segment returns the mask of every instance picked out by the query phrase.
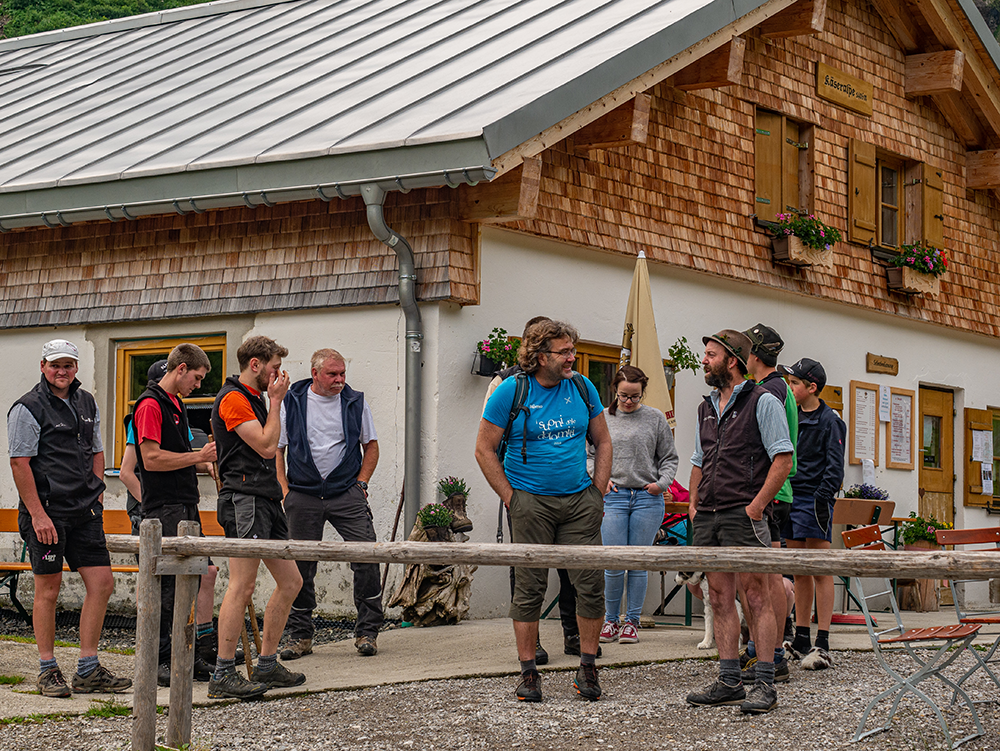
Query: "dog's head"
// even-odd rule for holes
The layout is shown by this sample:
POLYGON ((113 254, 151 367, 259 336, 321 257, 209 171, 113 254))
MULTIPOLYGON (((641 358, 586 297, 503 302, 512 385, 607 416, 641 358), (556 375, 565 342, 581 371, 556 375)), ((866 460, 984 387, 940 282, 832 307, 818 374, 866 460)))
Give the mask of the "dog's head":
POLYGON ((675 583, 679 585, 689 585, 696 586, 700 584, 704 576, 703 572, 678 572, 675 576, 675 583))

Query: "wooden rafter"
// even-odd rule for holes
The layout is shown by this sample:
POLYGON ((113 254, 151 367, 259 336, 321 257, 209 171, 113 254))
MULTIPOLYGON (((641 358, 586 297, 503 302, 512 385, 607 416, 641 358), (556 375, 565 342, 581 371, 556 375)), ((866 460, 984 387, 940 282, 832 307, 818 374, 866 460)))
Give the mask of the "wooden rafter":
POLYGON ((646 143, 647 138, 651 98, 647 93, 639 93, 629 101, 616 108, 598 120, 582 128, 575 134, 574 141, 577 153, 646 143))
POLYGON ((959 50, 946 50, 937 52, 907 55, 905 63, 905 93, 907 97, 912 97, 961 92, 963 73, 965 65, 965 54, 959 50))
POLYGON ((946 93, 934 95, 930 98, 954 130, 956 134, 967 147, 984 146, 987 142, 987 136, 976 113, 960 93, 946 93))
POLYGON ((672 78, 671 82, 674 87, 686 91, 739 84, 742 77, 746 43, 744 39, 735 36, 731 41, 683 69, 672 78))
POLYGON ((788 8, 763 22, 760 26, 761 34, 765 37, 777 38, 813 35, 823 32, 825 24, 827 0, 799 0, 788 8))
POLYGON ((911 53, 921 49, 919 31, 912 19, 911 13, 902 7, 900 0, 871 0, 872 4, 885 22, 890 32, 895 38, 905 52, 911 53))
POLYGON ((966 154, 966 188, 970 190, 993 189, 1000 189, 1000 150, 971 151, 966 154))
POLYGON ((462 185, 459 190, 459 216, 462 220, 483 223, 499 223, 531 219, 536 216, 541 172, 541 157, 528 157, 516 168, 488 183, 482 183, 476 186, 462 185))

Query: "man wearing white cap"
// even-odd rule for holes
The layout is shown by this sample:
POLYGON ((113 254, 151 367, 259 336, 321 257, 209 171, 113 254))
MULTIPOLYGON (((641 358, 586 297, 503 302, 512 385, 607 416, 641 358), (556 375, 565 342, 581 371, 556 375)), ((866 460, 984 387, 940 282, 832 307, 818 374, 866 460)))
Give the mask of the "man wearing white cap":
POLYGON ((27 543, 34 579, 33 627, 40 658, 40 673, 36 685, 43 696, 68 697, 71 693, 54 657, 55 614, 56 602, 61 585, 63 561, 80 574, 87 591, 80 614, 80 655, 76 674, 72 677, 72 693, 121 692, 131 687, 131 679, 116 677, 98 662, 97 649, 109 597, 115 586, 103 529, 104 454, 100 433, 100 416, 95 400, 76 379, 79 357, 77 346, 59 338, 43 345, 40 383, 16 402, 8 413, 8 435, 11 470, 20 498, 18 522, 21 537, 27 543))

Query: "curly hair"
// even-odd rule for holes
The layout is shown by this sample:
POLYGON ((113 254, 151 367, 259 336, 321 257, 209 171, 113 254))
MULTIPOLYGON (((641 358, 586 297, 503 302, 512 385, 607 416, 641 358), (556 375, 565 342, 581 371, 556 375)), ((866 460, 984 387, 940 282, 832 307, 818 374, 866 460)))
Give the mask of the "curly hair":
POLYGON ((579 333, 572 325, 558 321, 548 320, 536 323, 526 331, 518 351, 518 363, 523 371, 529 374, 535 373, 540 367, 538 355, 548 350, 549 344, 552 340, 562 338, 569 338, 575 346, 579 339, 579 333))
MULTIPOLYGON (((617 387, 621 382, 638 383, 641 387, 641 394, 644 394, 648 383, 648 378, 642 370, 634 366, 626 365, 620 368, 615 375, 611 383, 611 388, 613 392, 617 393, 617 387)), ((616 415, 617 411, 618 402, 617 398, 613 398, 608 409, 609 414, 616 415)))

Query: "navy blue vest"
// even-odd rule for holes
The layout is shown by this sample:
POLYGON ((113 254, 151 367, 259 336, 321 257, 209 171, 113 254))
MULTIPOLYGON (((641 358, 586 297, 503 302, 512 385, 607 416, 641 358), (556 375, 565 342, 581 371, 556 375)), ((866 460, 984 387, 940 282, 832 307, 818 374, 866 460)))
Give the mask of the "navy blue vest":
POLYGON ((313 459, 307 436, 307 423, 306 414, 309 389, 312 383, 312 379, 302 379, 291 386, 284 400, 288 446, 286 461, 288 486, 292 489, 322 499, 342 494, 356 483, 362 462, 361 435, 364 395, 345 384, 341 397, 343 427, 346 443, 345 453, 341 462, 325 479, 321 477, 313 459))

